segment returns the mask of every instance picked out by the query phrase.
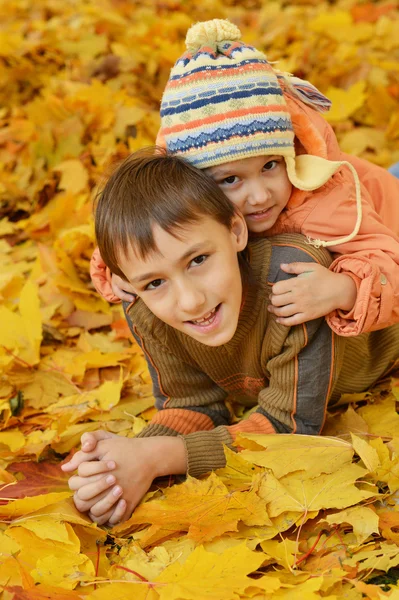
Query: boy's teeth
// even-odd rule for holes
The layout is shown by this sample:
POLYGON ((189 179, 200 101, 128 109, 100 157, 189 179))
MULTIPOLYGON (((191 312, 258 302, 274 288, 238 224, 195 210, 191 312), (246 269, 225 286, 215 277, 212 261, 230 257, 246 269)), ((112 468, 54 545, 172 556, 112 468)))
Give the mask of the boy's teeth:
POLYGON ((216 309, 216 308, 200 319, 190 321, 193 323, 196 324, 204 324, 210 321, 213 317, 215 313, 216 309))

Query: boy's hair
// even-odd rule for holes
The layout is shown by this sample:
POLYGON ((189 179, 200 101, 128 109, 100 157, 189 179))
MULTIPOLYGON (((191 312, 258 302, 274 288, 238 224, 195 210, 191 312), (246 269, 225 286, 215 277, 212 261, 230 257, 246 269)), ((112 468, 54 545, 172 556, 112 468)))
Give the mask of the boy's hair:
POLYGON ((126 276, 119 267, 120 257, 127 254, 131 245, 143 259, 152 251, 157 251, 153 233, 153 225, 158 225, 167 232, 178 237, 178 229, 183 229, 184 225, 198 221, 202 216, 208 216, 230 229, 235 212, 234 206, 209 176, 187 163, 181 158, 169 155, 164 149, 153 147, 136 152, 123 161, 111 175, 98 199, 95 212, 95 232, 101 256, 108 268, 114 273, 126 280, 126 276))

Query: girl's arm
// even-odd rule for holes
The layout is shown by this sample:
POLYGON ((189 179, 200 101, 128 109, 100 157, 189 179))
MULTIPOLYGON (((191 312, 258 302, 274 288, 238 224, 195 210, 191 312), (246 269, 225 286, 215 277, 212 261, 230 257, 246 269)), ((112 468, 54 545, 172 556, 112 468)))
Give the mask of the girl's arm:
POLYGON ((114 274, 113 275, 103 261, 98 248, 96 248, 93 253, 90 263, 90 273, 93 284, 99 294, 107 301, 113 303, 118 303, 122 301, 131 302, 134 298, 130 285, 114 274))
MULTIPOLYGON (((361 187, 362 199, 362 220, 359 232, 353 239, 343 244, 329 246, 328 249, 335 254, 336 258, 330 267, 331 271, 338 274, 345 274, 351 277, 357 289, 356 301, 351 311, 343 311, 338 308, 328 315, 327 320, 329 325, 338 335, 355 336, 362 333, 384 328, 399 321, 399 203, 398 199, 399 183, 392 178, 392 197, 387 193, 384 200, 385 204, 380 206, 381 216, 373 209, 373 202, 364 186, 361 187), (385 206, 389 202, 393 203, 391 207, 385 206)), ((356 204, 352 193, 348 193, 348 186, 338 184, 325 191, 319 191, 320 198, 302 225, 302 232, 310 238, 330 241, 349 234, 353 229, 356 219, 356 204)))

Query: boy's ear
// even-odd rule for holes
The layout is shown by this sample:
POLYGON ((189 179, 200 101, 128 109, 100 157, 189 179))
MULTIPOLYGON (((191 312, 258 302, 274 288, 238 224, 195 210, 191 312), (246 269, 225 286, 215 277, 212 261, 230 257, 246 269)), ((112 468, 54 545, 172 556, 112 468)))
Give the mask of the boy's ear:
POLYGON ((234 237, 237 252, 242 251, 247 246, 248 238, 248 230, 246 222, 242 214, 237 211, 234 216, 232 221, 231 232, 234 237))

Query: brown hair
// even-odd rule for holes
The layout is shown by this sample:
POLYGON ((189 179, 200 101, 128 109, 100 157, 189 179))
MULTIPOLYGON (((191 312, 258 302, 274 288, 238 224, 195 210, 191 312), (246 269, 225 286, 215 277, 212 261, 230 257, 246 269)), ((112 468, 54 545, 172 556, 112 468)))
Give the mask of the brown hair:
POLYGON ((234 206, 209 176, 189 164, 179 157, 168 155, 165 150, 154 147, 136 152, 123 161, 111 175, 99 197, 95 212, 95 230, 98 246, 103 260, 112 272, 126 279, 118 264, 121 253, 127 253, 131 242, 142 258, 146 257, 149 252, 157 250, 153 235, 153 226, 157 224, 168 233, 177 236, 177 230, 186 224, 196 222, 203 216, 208 216, 230 229, 235 212, 234 206))

